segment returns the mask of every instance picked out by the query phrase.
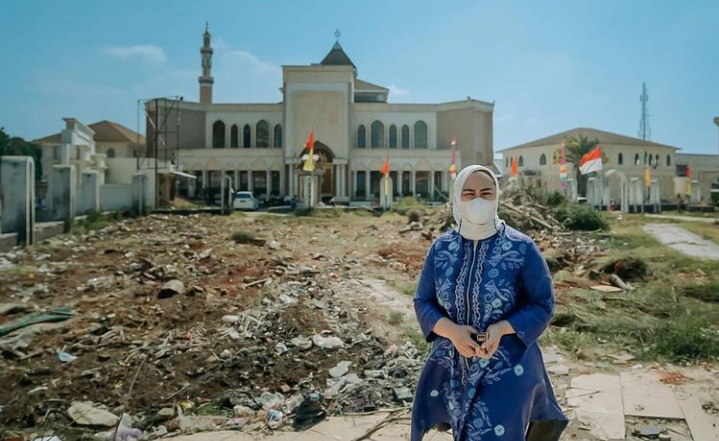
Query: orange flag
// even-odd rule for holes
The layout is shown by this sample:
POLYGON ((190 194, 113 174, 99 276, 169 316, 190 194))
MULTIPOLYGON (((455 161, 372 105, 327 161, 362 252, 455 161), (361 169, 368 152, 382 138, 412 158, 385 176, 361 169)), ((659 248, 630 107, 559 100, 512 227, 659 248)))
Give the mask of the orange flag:
POLYGON ((385 162, 380 172, 381 174, 386 176, 389 172, 389 153, 387 153, 386 161, 385 162))
POLYGON ((511 176, 516 176, 518 173, 518 159, 519 158, 515 157, 512 159, 511 168, 511 176))
POLYGON ((307 141, 305 145, 308 150, 308 156, 303 167, 303 171, 310 172, 314 172, 314 142, 315 144, 314 135, 314 127, 310 133, 307 141))

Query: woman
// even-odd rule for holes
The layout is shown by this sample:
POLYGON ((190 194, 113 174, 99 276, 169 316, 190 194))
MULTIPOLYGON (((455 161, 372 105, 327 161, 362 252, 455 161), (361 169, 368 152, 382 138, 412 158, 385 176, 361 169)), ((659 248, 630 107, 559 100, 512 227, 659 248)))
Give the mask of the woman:
POLYGON ((466 167, 457 176, 454 186, 453 214, 458 227, 435 240, 428 253, 414 300, 417 317, 426 339, 434 344, 419 381, 413 408, 411 441, 419 441, 430 428, 452 428, 455 441, 502 440, 507 441, 558 440, 568 421, 557 403, 544 367, 537 340, 547 327, 553 314, 554 296, 551 276, 543 257, 531 238, 508 226, 498 218, 498 181, 490 169, 475 165, 466 167))

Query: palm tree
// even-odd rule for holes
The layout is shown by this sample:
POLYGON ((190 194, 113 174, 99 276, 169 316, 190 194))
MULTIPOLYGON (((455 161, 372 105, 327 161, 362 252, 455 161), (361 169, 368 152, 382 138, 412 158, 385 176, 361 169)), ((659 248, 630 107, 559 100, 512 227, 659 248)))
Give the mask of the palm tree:
MULTIPOLYGON (((578 195, 586 196, 588 175, 581 175, 579 168, 579 163, 582 157, 599 145, 599 139, 590 140, 580 133, 578 136, 570 138, 565 141, 566 151, 566 161, 574 164, 575 176, 577 184, 577 189, 578 195)), ((609 161, 603 153, 603 164, 609 161)))

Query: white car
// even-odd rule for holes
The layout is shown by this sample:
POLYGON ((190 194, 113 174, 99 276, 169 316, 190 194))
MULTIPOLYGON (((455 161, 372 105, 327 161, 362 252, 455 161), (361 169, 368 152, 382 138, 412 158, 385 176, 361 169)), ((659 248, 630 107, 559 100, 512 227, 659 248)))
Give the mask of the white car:
POLYGON ((249 210, 254 211, 259 209, 260 205, 259 200, 255 198, 252 192, 246 191, 237 191, 233 203, 233 208, 237 210, 249 210))

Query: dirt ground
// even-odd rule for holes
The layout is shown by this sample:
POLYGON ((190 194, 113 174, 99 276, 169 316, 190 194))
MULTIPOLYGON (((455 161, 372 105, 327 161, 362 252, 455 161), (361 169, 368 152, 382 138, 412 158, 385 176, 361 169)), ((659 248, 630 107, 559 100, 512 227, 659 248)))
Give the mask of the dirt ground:
MULTIPOLYGON (((265 392, 283 394, 285 398, 314 391, 325 391, 334 380, 328 372, 343 362, 351 362, 350 374, 359 374, 365 383, 351 394, 331 399, 329 413, 364 412, 401 404, 395 395, 398 384, 412 390, 423 361, 422 344, 410 299, 427 250, 445 214, 419 228, 410 228, 407 217, 395 214, 376 217, 366 211, 349 214, 327 209, 309 217, 260 214, 224 216, 152 216, 115 222, 104 228, 60 236, 38 245, 5 255, 0 276, 0 328, 29 315, 65 308, 73 313, 68 320, 29 326, 0 336, 0 436, 74 427, 66 411, 73 401, 90 401, 120 415, 124 410, 134 416, 141 430, 157 426, 160 409, 180 409, 187 414, 232 416, 233 405, 249 406, 259 411, 256 418, 265 418, 257 398, 265 392), (342 347, 330 350, 311 343, 318 336, 339 337, 342 347), (164 288, 169 281, 182 281, 180 292, 164 288), (383 378, 371 381, 367 372, 382 372, 383 378), (261 244, 236 243, 242 239, 261 244)), ((561 345, 574 373, 618 370, 614 356, 623 354, 622 346, 579 331, 591 325, 597 336, 605 320, 614 333, 613 305, 645 307, 644 298, 654 299, 654 291, 613 294, 592 290, 614 272, 629 281, 643 276, 626 273, 627 257, 612 243, 622 238, 541 232, 534 236, 554 272, 558 310, 544 346, 561 345), (597 309, 597 318, 581 312, 597 309)), ((576 423, 568 428, 564 438, 593 440, 584 427, 576 423)), ((568 387, 570 376, 552 377, 559 395, 568 387)), ((697 262, 679 260, 675 261, 693 267, 697 262)), ((656 263, 644 256, 658 274, 656 263)), ((685 278, 696 278, 696 268, 685 278)), ((621 246, 634 249, 633 242, 621 246)))
MULTIPOLYGON (((257 217, 157 216, 122 222, 88 234, 62 236, 15 254, 15 267, 1 274, 0 304, 19 304, 25 311, 0 317, 0 326, 31 312, 67 306, 73 311, 72 319, 59 323, 31 327, 12 333, 14 345, 3 345, 4 357, 0 358, 0 384, 12 386, 0 388, 0 427, 36 427, 56 419, 63 421, 63 412, 75 399, 105 404, 111 410, 123 405, 130 412, 151 414, 161 408, 190 400, 189 407, 213 400, 229 390, 248 388, 255 392, 297 389, 309 378, 318 387, 324 387, 329 369, 345 358, 366 367, 393 342, 384 337, 350 342, 345 348, 329 353, 315 346, 305 351, 291 347, 298 357, 276 357, 270 349, 293 338, 323 332, 342 336, 339 328, 319 309, 306 308, 302 301, 313 297, 313 291, 333 290, 325 281, 353 279, 365 275, 411 282, 421 266, 429 241, 419 239, 404 240, 397 233, 407 222, 402 216, 334 218, 273 218, 266 215, 257 217), (271 332, 257 333, 241 345, 218 334, 224 316, 251 311, 263 302, 263 297, 280 295, 260 282, 267 279, 297 288, 298 303, 264 316, 264 324, 271 324, 271 332), (234 243, 229 236, 243 230, 268 241, 264 247, 234 243), (157 297, 164 283, 175 278, 184 282, 184 293, 161 299, 157 297), (61 350, 77 358, 63 363, 57 355, 61 350), (397 259, 384 250, 393 249, 397 259)), ((386 323, 386 316, 367 314, 368 300, 351 298, 360 314, 354 318, 360 327, 369 322, 386 323)))

